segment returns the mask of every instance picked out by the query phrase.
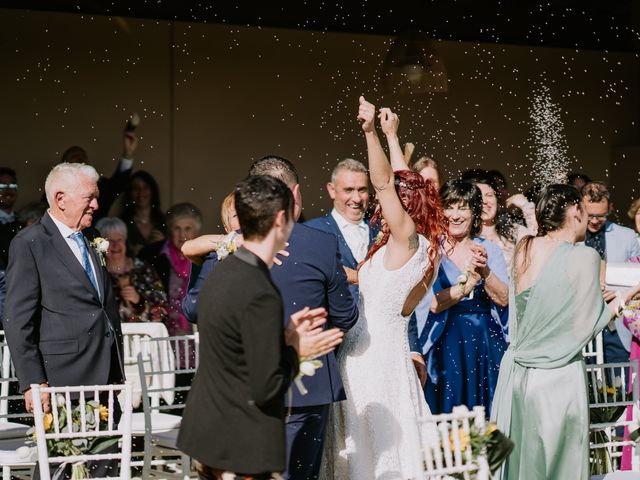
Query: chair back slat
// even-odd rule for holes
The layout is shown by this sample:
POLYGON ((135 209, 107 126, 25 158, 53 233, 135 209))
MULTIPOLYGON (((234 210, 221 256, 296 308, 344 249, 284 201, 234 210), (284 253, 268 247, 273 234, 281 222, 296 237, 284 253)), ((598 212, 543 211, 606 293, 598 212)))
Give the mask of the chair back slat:
POLYGON ((132 386, 130 382, 123 385, 45 387, 35 384, 31 386, 34 400, 34 419, 41 480, 50 480, 51 476, 49 463, 68 463, 85 462, 93 460, 120 460, 120 469, 118 475, 108 478, 130 479, 130 470, 132 401, 132 386), (96 438, 117 438, 121 446, 120 453, 104 452, 65 456, 49 456, 48 441, 79 440, 89 441, 96 438), (45 432, 45 414, 41 398, 41 394, 50 394, 50 399, 52 423, 45 432), (114 399, 119 393, 123 393, 125 399, 123 403, 121 420, 117 426, 115 420, 115 404, 114 399), (74 411, 79 411, 81 417, 79 425, 73 423, 74 411), (100 408, 106 395, 106 411, 100 408), (64 412, 65 426, 60 425, 63 419, 59 412, 64 412), (86 406, 91 403, 91 411, 86 406), (91 395, 89 401, 87 393, 91 395), (106 419, 102 418, 106 414, 106 419))
POLYGON ((614 469, 619 468, 623 448, 628 446, 633 448, 633 464, 640 465, 638 445, 634 441, 622 439, 618 436, 616 430, 623 427, 629 428, 637 425, 636 412, 638 411, 639 391, 638 360, 634 359, 627 362, 608 363, 586 365, 587 377, 590 383, 589 388, 589 407, 591 411, 590 432, 604 431, 605 441, 590 442, 590 450, 606 449, 614 469), (621 413, 614 418, 603 419, 601 413, 609 411, 618 408, 621 413), (632 410, 632 417, 628 419, 627 412, 630 406, 632 410))
POLYGON ((477 407, 471 412, 465 407, 455 407, 452 413, 432 416, 420 419, 421 429, 423 437, 422 442, 423 457, 426 478, 434 480, 448 478, 452 475, 460 476, 465 479, 477 478, 479 480, 488 480, 489 476, 486 452, 480 452, 477 457, 473 458, 470 439, 472 433, 471 420, 475 430, 480 433, 484 433, 486 426, 484 407, 477 407))
POLYGON ((2 338, 0 342, 0 353, 1 357, 0 362, 0 422, 8 422, 14 420, 20 420, 26 423, 31 423, 32 414, 28 413, 24 410, 24 397, 19 390, 19 384, 11 357, 9 348, 7 344, 2 331, 0 331, 2 338))
POLYGON ((141 344, 138 359, 139 376, 147 381, 142 382, 143 398, 143 407, 145 401, 150 401, 149 407, 150 411, 158 411, 184 408, 184 399, 178 403, 166 401, 167 393, 171 394, 170 398, 174 398, 174 394, 180 392, 188 392, 191 386, 177 386, 173 383, 164 381, 167 376, 171 376, 195 373, 199 362, 198 348, 199 344, 199 337, 196 333, 191 335, 141 339, 141 344))

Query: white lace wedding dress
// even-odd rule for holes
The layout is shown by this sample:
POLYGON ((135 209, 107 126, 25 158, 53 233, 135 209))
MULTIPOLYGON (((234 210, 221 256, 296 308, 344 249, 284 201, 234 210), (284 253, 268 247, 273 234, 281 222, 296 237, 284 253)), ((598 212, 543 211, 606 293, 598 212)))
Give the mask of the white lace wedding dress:
POLYGON ((430 242, 419 235, 419 247, 411 259, 400 269, 390 271, 383 267, 384 246, 359 270, 360 313, 358 322, 346 335, 338 353, 338 360, 348 400, 333 405, 327 433, 321 478, 325 480, 402 480, 423 478, 421 438, 428 433, 418 422, 418 418, 430 415, 420 383, 410 356, 407 334, 409 317, 402 317, 401 312, 405 301, 410 292, 421 280, 428 265, 427 249, 430 242))

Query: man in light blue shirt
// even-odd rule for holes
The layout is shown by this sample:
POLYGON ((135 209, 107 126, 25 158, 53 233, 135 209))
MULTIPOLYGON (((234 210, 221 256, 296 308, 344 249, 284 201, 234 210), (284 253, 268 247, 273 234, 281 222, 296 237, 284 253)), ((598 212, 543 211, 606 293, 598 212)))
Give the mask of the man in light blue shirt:
MULTIPOLYGON (((629 228, 619 225, 608 220, 612 207, 609 190, 603 182, 594 181, 585 184, 581 190, 588 216, 588 223, 585 244, 595 249, 606 263, 621 263, 640 255, 640 246, 637 242, 635 232, 629 228)), ((612 321, 603 331, 604 353, 605 362, 624 362, 629 360, 629 354, 631 343, 631 336, 628 331, 616 326, 616 322, 612 321)), ((606 299, 613 293, 605 292, 606 299)))

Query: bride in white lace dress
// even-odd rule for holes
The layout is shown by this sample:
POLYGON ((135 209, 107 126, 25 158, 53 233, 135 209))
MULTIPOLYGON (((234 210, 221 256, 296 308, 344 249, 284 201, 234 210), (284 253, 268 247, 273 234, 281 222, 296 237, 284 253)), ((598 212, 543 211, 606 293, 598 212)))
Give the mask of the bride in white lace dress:
MULTIPOLYGON (((376 191, 379 204, 371 221, 382 220, 382 238, 372 247, 359 271, 360 315, 358 322, 346 335, 337 356, 348 400, 334 404, 328 430, 322 474, 324 480, 423 479, 421 439, 426 434, 417 419, 430 413, 410 355, 407 334, 409 316, 430 286, 439 262, 438 245, 444 233, 445 225, 436 190, 430 182, 426 185, 421 176, 408 170, 393 172, 375 131, 375 107, 360 97, 359 115, 367 142, 371 181, 376 191)), ((379 116, 382 128, 387 135, 392 162, 402 151, 396 135, 398 117, 388 109, 381 109, 379 116)))

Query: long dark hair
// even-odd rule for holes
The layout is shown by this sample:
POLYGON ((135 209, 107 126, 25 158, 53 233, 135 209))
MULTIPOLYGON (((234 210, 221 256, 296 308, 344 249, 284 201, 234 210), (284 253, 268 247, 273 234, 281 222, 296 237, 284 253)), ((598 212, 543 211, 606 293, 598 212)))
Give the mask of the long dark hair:
POLYGON ((136 206, 132 196, 132 184, 134 180, 139 179, 149 186, 151 193, 151 221, 156 228, 160 227, 164 232, 164 215, 160 206, 160 194, 158 185, 155 179, 150 173, 141 170, 134 173, 130 177, 124 192, 124 202, 121 217, 127 224, 132 222, 135 214, 136 206))
MULTIPOLYGON (((580 193, 572 186, 564 184, 552 184, 543 189, 536 207, 536 218, 538 225, 538 231, 537 236, 540 237, 559 229, 566 223, 568 208, 576 204, 581 211, 582 205, 582 199, 580 193)), ((516 248, 514 258, 517 259, 520 252, 524 253, 524 259, 522 273, 528 268, 530 261, 530 248, 534 236, 527 236, 520 241, 516 248)))
POLYGON ((483 205, 482 194, 480 190, 475 184, 459 179, 454 179, 445 183, 440 190, 440 197, 443 208, 446 209, 455 204, 462 203, 466 205, 470 208, 472 215, 472 221, 470 237, 475 237, 482 231, 482 209, 483 205))

